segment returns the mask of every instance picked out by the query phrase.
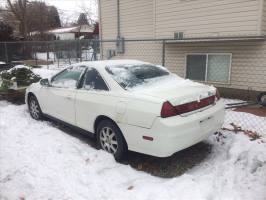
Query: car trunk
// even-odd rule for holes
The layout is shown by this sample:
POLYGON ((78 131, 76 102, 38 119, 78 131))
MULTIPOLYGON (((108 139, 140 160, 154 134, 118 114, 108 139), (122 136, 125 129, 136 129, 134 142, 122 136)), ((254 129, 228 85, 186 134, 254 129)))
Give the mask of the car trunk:
POLYGON ((146 90, 142 92, 143 94, 163 99, 169 101, 173 106, 178 105, 194 101, 199 101, 199 100, 210 96, 215 95, 215 91, 213 87, 208 86, 204 85, 194 85, 196 86, 188 85, 184 85, 182 86, 178 86, 167 88, 162 88, 146 90))

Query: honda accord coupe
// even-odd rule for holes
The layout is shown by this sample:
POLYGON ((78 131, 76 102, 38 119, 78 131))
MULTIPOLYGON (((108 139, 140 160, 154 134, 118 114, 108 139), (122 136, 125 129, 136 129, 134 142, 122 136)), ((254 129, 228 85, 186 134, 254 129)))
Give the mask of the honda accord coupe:
POLYGON ((224 119, 224 105, 216 88, 184 79, 170 72, 164 67, 145 62, 133 60, 110 60, 106 61, 81 62, 66 68, 49 79, 44 79, 29 86, 26 91, 26 100, 31 116, 38 121, 44 117, 49 117, 78 128, 96 136, 99 147, 112 154, 118 161, 129 150, 159 157, 168 157, 176 152, 191 146, 203 140, 220 129, 224 119))

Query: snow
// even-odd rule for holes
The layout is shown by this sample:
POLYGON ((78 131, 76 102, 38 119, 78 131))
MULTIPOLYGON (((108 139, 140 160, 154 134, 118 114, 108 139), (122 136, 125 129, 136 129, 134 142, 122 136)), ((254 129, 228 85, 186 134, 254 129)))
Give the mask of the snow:
POLYGON ((45 78, 50 78, 54 75, 60 71, 61 70, 56 69, 52 69, 38 68, 33 68, 32 71, 36 74, 40 76, 44 79, 45 78))
POLYGON ((261 117, 253 115, 248 113, 242 112, 227 112, 227 115, 229 116, 226 117, 224 127, 227 128, 231 128, 233 127, 229 124, 232 123, 233 123, 239 126, 241 126, 242 129, 247 130, 253 131, 258 133, 262 135, 263 133, 266 137, 266 117, 261 117))
POLYGON ((11 72, 16 69, 24 69, 22 68, 29 69, 30 71, 31 68, 25 65, 17 65, 13 67, 6 71, 11 72))
POLYGON ((49 60, 53 61, 55 56, 56 55, 52 52, 48 52, 49 56, 49 59, 47 56, 47 52, 37 52, 36 54, 36 58, 40 60, 49 60))
POLYGON ((76 88, 77 81, 76 80, 72 80, 66 79, 65 80, 55 81, 52 82, 52 86, 64 88, 72 88, 72 89, 76 88))
POLYGON ((174 87, 182 85, 189 85, 193 86, 197 85, 201 85, 201 84, 186 80, 180 77, 175 74, 170 73, 167 69, 159 65, 155 66, 150 64, 144 63, 137 63, 130 61, 131 62, 125 61, 114 61, 116 62, 107 64, 106 69, 113 78, 115 80, 126 89, 135 91, 142 90, 158 90, 165 88, 169 89, 169 87, 174 87), (146 76, 147 71, 149 71, 153 77, 146 76), (124 64, 117 64, 117 62, 122 63, 124 64))
POLYGON ((76 32, 76 30, 78 27, 79 26, 76 26, 72 27, 62 28, 50 30, 49 33, 66 33, 74 31, 76 32))
POLYGON ((5 62, 1 61, 0 62, 0 66, 2 64, 7 64, 5 62))
MULTIPOLYGON (((116 163, 112 156, 101 150, 97 150, 87 143, 60 130, 53 123, 42 121, 36 121, 31 118, 25 105, 14 105, 0 100, 0 199, 6 200, 21 199, 33 200, 52 199, 76 199, 81 200, 89 199, 98 200, 107 199, 120 200, 124 199, 141 200, 150 199, 154 200, 171 199, 188 200, 186 199, 209 200, 231 199, 238 200, 262 200, 266 199, 266 143, 262 143, 261 140, 251 141, 247 136, 226 131, 222 131, 223 138, 213 134, 207 141, 213 146, 207 158, 182 175, 174 178, 159 178, 134 169, 127 165, 116 163)), ((254 116, 249 114, 237 116, 246 121, 253 121, 254 116)), ((235 115, 234 111, 228 111, 226 116, 235 115)))

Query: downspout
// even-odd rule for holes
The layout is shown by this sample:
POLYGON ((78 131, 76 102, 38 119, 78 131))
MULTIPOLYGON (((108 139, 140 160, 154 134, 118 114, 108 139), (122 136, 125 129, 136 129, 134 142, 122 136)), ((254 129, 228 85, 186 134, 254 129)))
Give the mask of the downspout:
POLYGON ((102 23, 101 8, 101 2, 102 1, 98 0, 98 6, 99 20, 99 28, 100 42, 100 51, 101 59, 103 59, 103 50, 102 39, 103 41, 102 34, 102 23))
POLYGON ((117 31, 116 46, 116 53, 119 54, 124 54, 125 49, 124 44, 124 38, 122 37, 121 36, 120 15, 120 0, 117 0, 117 31))
POLYGON ((120 0, 117 0, 117 39, 121 38, 120 37, 120 0))

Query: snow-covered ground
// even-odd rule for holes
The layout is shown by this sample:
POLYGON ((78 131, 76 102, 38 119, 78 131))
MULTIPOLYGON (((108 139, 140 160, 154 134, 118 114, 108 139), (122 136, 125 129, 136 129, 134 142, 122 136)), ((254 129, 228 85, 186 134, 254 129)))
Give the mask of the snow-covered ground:
MULTIPOLYGON (((90 199, 94 200, 109 199, 115 200, 126 199, 139 200, 137 199, 164 200, 178 199, 214 200, 232 199, 237 200, 266 200, 266 143, 265 138, 253 141, 243 134, 237 134, 227 131, 223 131, 221 136, 213 135, 206 141, 212 145, 211 152, 206 159, 182 175, 174 178, 160 178, 134 169, 128 165, 120 164, 115 161, 112 156, 101 150, 97 150, 81 140, 63 132, 57 128, 52 123, 43 121, 41 122, 31 119, 25 105, 14 105, 0 100, 0 200, 24 199, 29 200, 49 199, 64 200, 62 199, 75 200, 90 199)), ((238 116, 249 120, 255 116, 249 114, 238 116)), ((228 111, 227 116, 238 114, 232 111, 228 111)))
MULTIPOLYGON (((135 169, 128 165, 117 163, 112 156, 101 150, 97 150, 82 140, 72 136, 55 127, 53 123, 44 121, 40 122, 32 120, 25 105, 14 105, 5 101, 0 101, 0 200, 15 200, 19 199, 32 200, 56 199, 78 200, 88 199, 97 200, 108 199, 106 200, 134 199, 169 200, 173 199, 184 200, 190 199, 203 200, 266 200, 266 137, 253 141, 245 135, 241 133, 236 134, 229 131, 223 131, 208 138, 207 142, 212 146, 210 154, 203 160, 180 176, 172 178, 160 178, 135 169)), ((245 130, 260 131, 266 126, 266 118, 257 117, 251 114, 235 112, 228 109, 226 116, 224 127, 231 128, 231 122, 242 126, 245 130)), ((31 69, 43 78, 47 78, 59 71, 55 66, 48 69, 44 68, 37 68, 31 69)), ((223 100, 227 103, 235 103, 239 100, 223 100)))

